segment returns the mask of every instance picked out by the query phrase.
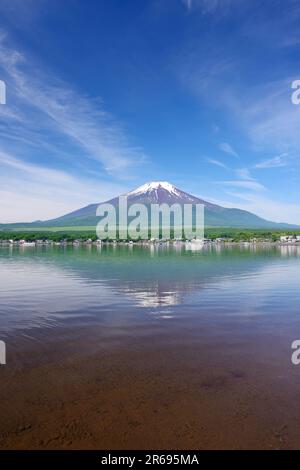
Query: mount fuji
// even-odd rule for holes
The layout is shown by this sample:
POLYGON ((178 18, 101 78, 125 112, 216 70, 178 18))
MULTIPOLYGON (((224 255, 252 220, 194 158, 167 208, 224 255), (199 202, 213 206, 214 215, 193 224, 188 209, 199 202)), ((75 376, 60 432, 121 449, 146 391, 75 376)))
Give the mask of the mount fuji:
MULTIPOLYGON (((208 202, 179 189, 173 185, 167 182, 149 182, 123 195, 127 197, 127 202, 129 206, 135 203, 141 203, 146 205, 153 204, 161 204, 165 203, 170 204, 185 204, 189 203, 196 204, 203 204, 205 208, 205 227, 224 227, 235 228, 264 229, 268 228, 279 229, 297 228, 288 224, 272 222, 259 217, 247 211, 234 208, 227 208, 208 202)), ((9 224, 10 227, 66 227, 78 226, 85 227, 96 226, 99 219, 96 216, 96 209, 100 203, 96 203, 84 207, 55 219, 23 224, 9 224)), ((118 206, 118 197, 105 202, 118 206)))

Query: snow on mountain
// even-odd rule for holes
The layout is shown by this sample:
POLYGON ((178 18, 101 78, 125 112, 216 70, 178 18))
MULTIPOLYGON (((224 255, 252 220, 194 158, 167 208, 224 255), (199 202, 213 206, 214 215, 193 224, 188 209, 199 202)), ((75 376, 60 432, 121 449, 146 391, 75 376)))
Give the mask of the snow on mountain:
POLYGON ((170 183, 168 182, 148 182, 124 195, 130 200, 138 200, 145 203, 177 203, 199 202, 200 200, 180 190, 170 183))
POLYGON ((143 184, 145 185, 140 186, 134 190, 127 193, 127 196, 133 195, 144 194, 148 193, 152 191, 157 191, 158 189, 162 189, 167 191, 172 194, 179 196, 180 195, 180 191, 176 189, 173 185, 167 182, 151 182, 147 183, 143 184))
MULTIPOLYGON (((203 204, 205 207, 205 226, 217 227, 262 228, 291 228, 286 224, 278 224, 263 219, 249 212, 243 210, 232 208, 227 208, 210 203, 190 194, 180 190, 168 182, 162 181, 148 182, 122 196, 127 196, 128 207, 135 203, 141 203, 146 205, 153 204, 167 204, 171 205, 175 203, 182 204, 203 204)), ((24 225, 51 226, 51 227, 58 226, 96 226, 98 219, 96 216, 96 211, 99 204, 91 204, 56 219, 32 224, 26 224, 24 225)), ((119 200, 118 196, 106 202, 114 205, 118 208, 119 200)))

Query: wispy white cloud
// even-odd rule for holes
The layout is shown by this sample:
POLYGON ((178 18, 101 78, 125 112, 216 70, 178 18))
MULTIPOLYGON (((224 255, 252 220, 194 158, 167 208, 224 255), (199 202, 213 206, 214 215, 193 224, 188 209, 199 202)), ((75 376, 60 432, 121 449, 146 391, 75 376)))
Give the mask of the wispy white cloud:
POLYGON ((212 132, 215 134, 219 133, 220 131, 220 129, 218 125, 214 124, 213 124, 212 128, 212 132))
MULTIPOLYGON (((240 57, 244 48, 234 47, 231 36, 230 43, 224 37, 224 44, 216 43, 212 37, 207 40, 204 48, 202 42, 194 40, 187 44, 181 61, 176 64, 176 70, 182 82, 189 90, 200 98, 201 102, 228 114, 228 119, 235 128, 236 132, 243 133, 252 145, 252 150, 256 151, 289 152, 295 150, 299 153, 300 147, 299 123, 300 119, 300 106, 291 105, 291 85, 292 81, 299 78, 296 68, 298 63, 287 65, 285 60, 281 77, 277 71, 275 77, 267 74, 260 83, 259 79, 248 80, 247 73, 254 70, 257 65, 255 58, 240 57), (241 67, 240 73, 241 80, 236 81, 236 72, 241 67)), ((263 17, 254 22, 246 20, 244 16, 236 30, 234 37, 237 43, 246 39, 257 48, 260 42, 276 49, 290 41, 295 45, 295 33, 298 43, 300 10, 298 1, 287 1, 284 6, 286 15, 282 17, 263 17), (274 36, 276 36, 276 43, 274 46, 274 36)), ((254 2, 243 2, 251 8, 254 2)), ((251 14, 256 15, 252 9, 251 14)))
MULTIPOLYGON (((124 175, 129 172, 146 158, 143 152, 140 148, 131 145, 125 133, 113 117, 104 109, 100 100, 88 98, 57 78, 40 72, 34 64, 18 51, 7 47, 3 35, 0 39, 0 66, 6 74, 11 98, 18 102, 20 108, 25 107, 29 109, 31 119, 30 123, 33 128, 35 123, 39 129, 41 125, 63 136, 71 141, 83 151, 86 158, 93 159, 102 164, 105 171, 116 176, 124 175), (30 71, 35 70, 34 76, 30 71)), ((22 124, 26 128, 29 124, 28 120, 21 110, 20 114, 15 116, 18 120, 23 119, 22 124)))
POLYGON ((222 9, 227 8, 232 4, 234 0, 182 0, 188 11, 191 11, 192 9, 199 10, 204 14, 207 14, 212 13, 219 9, 219 10, 222 9))
POLYGON ((197 94, 202 100, 210 101, 211 104, 216 98, 215 89, 218 89, 218 96, 221 94, 223 100, 223 91, 224 87, 220 86, 220 80, 224 80, 226 84, 226 77, 231 75, 234 65, 232 58, 224 55, 221 47, 217 50, 210 45, 212 44, 197 44, 197 48, 193 42, 185 52, 183 63, 176 67, 176 73, 178 73, 183 84, 189 88, 192 92, 197 94), (205 58, 199 62, 199 56, 205 58))
POLYGON ((65 172, 43 167, 36 165, 28 163, 4 152, 0 151, 0 167, 5 166, 29 175, 45 182, 58 185, 67 183, 74 182, 73 178, 65 172))
POLYGON ((249 190, 258 191, 263 191, 267 189, 260 183, 256 181, 244 180, 232 180, 228 181, 221 181, 216 183, 226 186, 236 187, 249 190))
POLYGON ((230 191, 229 190, 228 195, 233 197, 232 202, 226 204, 229 206, 236 207, 254 213, 266 219, 280 223, 289 223, 295 225, 300 225, 300 208, 299 204, 288 202, 279 201, 276 197, 271 198, 262 193, 230 191))
POLYGON ((237 176, 243 180, 247 180, 252 181, 255 179, 251 176, 249 169, 245 168, 242 168, 235 170, 237 176))
POLYGON ((287 153, 300 150, 299 124, 300 120, 300 107, 292 104, 291 99, 292 90, 291 89, 292 78, 269 83, 256 91, 256 97, 251 92, 243 106, 244 107, 240 107, 237 100, 233 106, 233 110, 248 134, 258 149, 270 149, 284 153, 287 153))
POLYGON ((260 162, 255 165, 255 168, 260 169, 266 169, 273 168, 284 167, 288 165, 288 161, 287 160, 288 156, 287 152, 277 156, 260 162))
POLYGON ((231 156, 235 157, 236 158, 240 158, 238 154, 229 143, 225 142, 219 144, 219 149, 224 152, 231 156))
POLYGON ((207 161, 212 164, 216 166, 218 166, 225 169, 229 169, 227 168, 229 167, 222 162, 218 160, 209 158, 208 157, 207 161))
MULTIPOLYGON (((300 222, 299 208, 293 202, 297 196, 296 177, 299 181, 300 123, 300 106, 296 106, 291 103, 291 82, 299 77, 299 65, 296 59, 296 48, 299 44, 299 29, 300 7, 296 0, 288 0, 282 3, 281 14, 260 8, 259 16, 254 1, 232 2, 232 6, 241 4, 234 30, 228 37, 224 35, 220 44, 220 37, 206 34, 204 41, 193 38, 187 42, 182 55, 176 62, 176 72, 184 86, 198 98, 201 106, 207 106, 212 114, 216 113, 219 123, 226 122, 226 126, 222 125, 222 131, 226 130, 226 136, 221 137, 237 147, 237 142, 242 144, 243 151, 240 155, 244 168, 234 170, 236 177, 229 181, 218 183, 224 185, 218 192, 219 203, 230 191, 236 195, 230 203, 231 207, 240 207, 251 211, 271 220, 284 221, 285 219, 292 223, 300 222), (280 55, 280 68, 275 59, 274 68, 271 63, 278 55, 278 49, 290 47, 295 50, 284 50, 284 55, 280 55), (283 168, 284 172, 277 172, 276 181, 270 173, 262 169, 283 168), (259 52, 254 55, 247 55, 249 46, 259 52), (265 67, 262 74, 258 73, 263 62, 265 67), (239 195, 247 196, 248 200, 241 201, 239 195), (251 175, 259 175, 259 182, 251 175), (266 155, 277 155, 266 159, 266 155)), ((221 11, 221 2, 212 2, 212 12, 221 11)), ((190 12, 196 12, 194 1, 190 12)), ((203 2, 197 2, 199 12, 203 2)), ((233 148, 235 156, 240 154, 233 148)))
POLYGON ((28 163, 9 154, 0 152, 0 205, 1 223, 23 222, 37 220, 44 220, 57 217, 77 209, 92 202, 101 202, 126 191, 128 187, 120 184, 93 178, 81 178, 73 176, 66 172, 35 164, 28 163))
POLYGON ((0 223, 21 221, 44 220, 59 216, 93 202, 100 202, 125 192, 129 188, 124 181, 132 179, 138 171, 139 165, 147 160, 142 150, 132 145, 123 128, 105 109, 101 100, 83 95, 73 87, 63 82, 52 74, 41 70, 34 61, 7 44, 6 35, 0 30, 0 67, 1 77, 6 81, 8 94, 7 104, 0 107, 0 223))
POLYGON ((229 208, 236 208, 248 211, 257 215, 267 220, 280 223, 289 223, 293 225, 300 224, 300 208, 299 204, 281 201, 276 198, 270 198, 266 192, 240 191, 237 189, 229 189, 222 198, 218 197, 213 197, 208 194, 197 194, 198 197, 215 204, 229 208))
POLYGON ((192 8, 193 4, 193 0, 182 0, 183 3, 186 7, 189 12, 192 8))

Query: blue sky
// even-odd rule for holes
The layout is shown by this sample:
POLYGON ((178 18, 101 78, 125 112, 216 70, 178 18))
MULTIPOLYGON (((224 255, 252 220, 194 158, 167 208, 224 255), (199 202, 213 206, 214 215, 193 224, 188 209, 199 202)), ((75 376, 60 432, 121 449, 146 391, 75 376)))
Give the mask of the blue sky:
POLYGON ((184 190, 227 207, 240 207, 272 220, 300 224, 299 186, 300 182, 300 107, 291 103, 291 82, 300 78, 300 2, 295 0, 86 0, 0 0, 0 77, 7 85, 7 105, 0 105, 0 222, 28 221, 55 217, 90 203, 102 201, 153 180, 169 181, 184 190))

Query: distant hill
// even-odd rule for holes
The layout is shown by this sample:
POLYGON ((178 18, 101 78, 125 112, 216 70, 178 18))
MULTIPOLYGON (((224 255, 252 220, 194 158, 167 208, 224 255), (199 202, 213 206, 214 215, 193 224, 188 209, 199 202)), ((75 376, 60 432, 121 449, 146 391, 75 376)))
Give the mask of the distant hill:
MULTIPOLYGON (((196 204, 203 204, 205 207, 205 227, 225 227, 255 229, 286 229, 299 228, 299 226, 282 223, 276 223, 261 218, 254 214, 244 210, 233 208, 226 208, 203 200, 185 192, 179 189, 167 182, 149 182, 126 194, 127 198, 128 206, 135 203, 142 203, 148 205, 155 203, 160 204, 165 203, 172 204, 176 203, 183 204, 191 203, 196 204)), ((16 228, 53 227, 70 227, 75 226, 87 227, 96 226, 99 219, 96 216, 96 209, 100 203, 96 203, 84 207, 55 219, 30 223, 6 224, 0 224, 0 229, 16 228)), ((105 201, 117 206, 118 204, 118 197, 105 201)))

